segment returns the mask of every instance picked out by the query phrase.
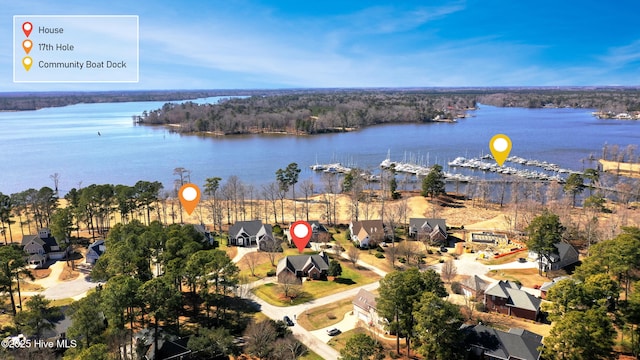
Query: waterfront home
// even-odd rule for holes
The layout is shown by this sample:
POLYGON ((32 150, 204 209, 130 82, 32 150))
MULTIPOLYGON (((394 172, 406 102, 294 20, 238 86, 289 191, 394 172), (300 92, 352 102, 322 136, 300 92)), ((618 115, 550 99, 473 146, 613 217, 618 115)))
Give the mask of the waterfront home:
MULTIPOLYGON (((542 264, 542 269, 545 271, 551 271, 558 270, 570 265, 577 263, 579 260, 579 255, 577 251, 573 246, 566 242, 563 241, 555 244, 556 251, 551 254, 549 259, 543 256, 541 260, 542 264)), ((535 251, 530 251, 528 256, 536 261, 539 261, 539 256, 535 251)))
POLYGON ((328 257, 323 251, 318 254, 310 255, 299 255, 287 256, 278 262, 276 270, 276 274, 279 283, 289 282, 292 277, 291 275, 295 276, 295 283, 302 284, 302 278, 307 278, 315 280, 324 280, 327 278, 329 266, 329 261, 328 257))
POLYGON ((39 230, 37 235, 24 235, 21 244, 25 252, 29 255, 27 261, 28 264, 38 267, 43 267, 48 260, 58 260, 62 259, 66 256, 68 248, 62 251, 55 238, 51 234, 50 229, 46 228, 39 229, 39 230))
POLYGON ((386 239, 386 229, 382 221, 383 220, 365 220, 363 221, 352 221, 349 227, 352 241, 358 246, 365 249, 366 247, 373 248, 386 239))
POLYGON ((422 241, 428 240, 432 244, 445 245, 448 237, 446 223, 445 219, 425 218, 410 218, 409 225, 409 236, 417 240, 422 241))
POLYGON ((263 224, 261 220, 253 220, 251 221, 240 221, 235 223, 229 230, 228 245, 247 247, 256 246, 261 250, 268 250, 270 246, 275 244, 275 239, 272 233, 272 227, 268 224, 263 224))
POLYGON ((480 324, 477 325, 464 326, 463 331, 465 334, 465 343, 468 351, 468 359, 473 360, 484 360, 488 359, 493 360, 540 360, 543 336, 520 328, 512 328, 507 332, 499 330, 480 324))
POLYGON ((486 289, 484 295, 484 304, 487 310, 531 320, 537 321, 540 310, 540 306, 541 300, 521 289, 521 286, 514 282, 501 280, 486 289))

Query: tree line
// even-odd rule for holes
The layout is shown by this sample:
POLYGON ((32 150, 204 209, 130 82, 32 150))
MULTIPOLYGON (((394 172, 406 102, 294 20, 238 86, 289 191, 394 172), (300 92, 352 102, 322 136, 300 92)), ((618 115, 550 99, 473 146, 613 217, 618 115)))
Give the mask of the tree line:
POLYGON ((288 93, 284 95, 256 96, 245 98, 232 98, 217 104, 198 104, 191 102, 166 104, 160 109, 145 112, 136 119, 139 123, 151 125, 177 124, 176 131, 189 133, 196 132, 209 132, 219 134, 235 134, 281 132, 300 134, 314 134, 328 132, 345 131, 375 124, 405 122, 429 122, 437 118, 445 118, 452 119, 466 110, 475 107, 475 96, 453 92, 447 93, 396 91, 354 91, 352 92, 340 92, 288 93))

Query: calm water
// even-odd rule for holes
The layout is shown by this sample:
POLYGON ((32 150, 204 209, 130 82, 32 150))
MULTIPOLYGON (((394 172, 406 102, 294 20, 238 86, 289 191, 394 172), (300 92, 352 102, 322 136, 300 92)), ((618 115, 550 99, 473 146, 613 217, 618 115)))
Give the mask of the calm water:
MULTIPOLYGON (((139 180, 159 180, 168 188, 173 188, 173 168, 183 167, 192 171, 191 180, 201 185, 206 177, 238 175, 242 181, 258 186, 275 180, 275 170, 296 161, 303 170, 300 180, 314 175, 308 167, 316 162, 325 163, 337 161, 375 170, 390 150, 392 160, 414 159, 419 162, 444 164, 458 156, 475 157, 489 152, 487 142, 495 133, 506 133, 513 141, 511 154, 556 163, 565 168, 580 170, 590 164, 583 161, 591 154, 599 156, 605 143, 623 145, 640 144, 640 121, 599 120, 591 116, 591 110, 577 109, 518 109, 484 106, 456 124, 441 123, 374 126, 357 132, 311 136, 243 136, 208 138, 170 133, 166 128, 135 126, 130 116, 161 107, 164 102, 134 102, 128 103, 84 104, 33 111, 0 113, 0 192, 9 194, 32 187, 53 186, 50 174, 60 173, 60 191, 64 193, 71 188, 96 183, 133 184, 139 180)), ((211 98, 199 102, 218 100, 211 98)))

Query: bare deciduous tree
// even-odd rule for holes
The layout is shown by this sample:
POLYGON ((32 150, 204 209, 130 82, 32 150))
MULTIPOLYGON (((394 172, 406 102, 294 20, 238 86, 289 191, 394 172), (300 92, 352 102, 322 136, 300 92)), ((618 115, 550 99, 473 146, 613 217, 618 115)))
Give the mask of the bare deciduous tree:
POLYGON ((251 253, 247 253, 243 258, 243 261, 247 266, 250 270, 251 276, 255 277, 255 269, 258 264, 260 255, 258 253, 254 252, 249 252, 251 253))
POLYGON ((442 264, 441 275, 445 282, 450 283, 453 278, 457 275, 457 268, 453 260, 454 259, 448 259, 442 264))
POLYGON ((354 246, 352 246, 348 249, 347 254, 348 256, 353 265, 355 266, 360 256, 360 250, 354 246))
POLYGON ((300 295, 302 289, 300 284, 300 280, 293 274, 288 272, 279 277, 278 287, 284 296, 286 298, 293 299, 300 295))

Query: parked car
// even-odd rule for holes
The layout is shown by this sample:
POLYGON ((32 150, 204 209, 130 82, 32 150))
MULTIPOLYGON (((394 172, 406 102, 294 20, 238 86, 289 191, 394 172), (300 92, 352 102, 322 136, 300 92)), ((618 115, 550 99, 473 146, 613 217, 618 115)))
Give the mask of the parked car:
POLYGON ((518 262, 521 263, 526 263, 527 261, 527 259, 522 257, 520 257, 519 259, 518 257, 518 262))
POLYGON ((335 336, 340 334, 341 332, 340 330, 336 328, 331 328, 333 329, 327 330, 327 334, 330 336, 335 336))
POLYGON ((284 316, 283 320, 287 326, 294 326, 294 322, 287 316, 284 316))

